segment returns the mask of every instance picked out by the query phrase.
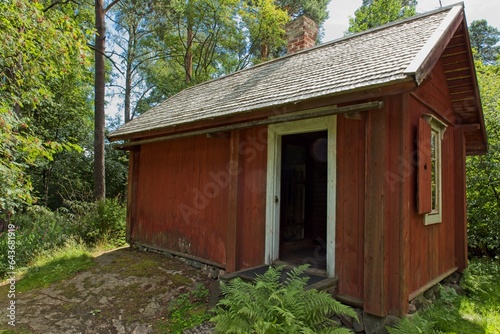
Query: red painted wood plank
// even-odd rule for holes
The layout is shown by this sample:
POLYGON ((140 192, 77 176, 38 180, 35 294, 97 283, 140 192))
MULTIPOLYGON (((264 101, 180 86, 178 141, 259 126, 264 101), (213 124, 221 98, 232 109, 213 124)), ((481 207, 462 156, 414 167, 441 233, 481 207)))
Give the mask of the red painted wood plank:
POLYGON ((127 202, 126 235, 126 239, 128 243, 132 244, 134 240, 134 227, 137 223, 137 192, 138 186, 139 166, 140 150, 129 151, 129 159, 128 182, 128 195, 127 202))
MULTIPOLYGON (((229 272, 233 272, 237 270, 238 252, 238 240, 237 236, 238 224, 238 178, 239 178, 237 173, 230 173, 229 175, 228 208, 226 254, 226 270, 229 272)), ((240 134, 239 130, 231 130, 230 149, 230 158, 231 170, 238 170, 240 167, 239 147, 240 143, 240 134)))
POLYGON ((344 244, 345 238, 343 237, 344 233, 344 227, 346 224, 344 202, 345 204, 345 189, 346 185, 343 177, 344 173, 346 156, 345 149, 347 146, 345 142, 346 124, 345 126, 346 119, 342 114, 337 117, 337 155, 336 159, 337 165, 336 210, 336 222, 335 259, 335 276, 339 279, 338 286, 339 294, 349 294, 345 281, 349 280, 344 269, 346 264, 345 257, 344 244))
POLYGON ((415 165, 412 161, 412 155, 414 152, 414 145, 415 131, 413 131, 411 124, 411 112, 410 108, 411 104, 409 94, 403 94, 402 99, 401 134, 400 161, 400 167, 401 175, 405 181, 401 185, 401 198, 399 222, 400 235, 399 268, 399 283, 400 289, 397 304, 394 306, 396 315, 408 314, 408 300, 411 278, 411 254, 412 248, 410 242, 410 235, 411 213, 414 209, 415 197, 412 191, 413 185, 415 165))
POLYGON ((146 145, 142 146, 139 172, 138 197, 138 210, 137 241, 146 244, 191 255, 224 265, 226 261, 226 233, 227 217, 219 214, 227 211, 227 188, 223 189, 217 186, 212 179, 212 173, 226 170, 229 157, 229 140, 209 138, 201 136, 183 139, 146 145))
POLYGON ((364 261, 365 265, 364 274, 364 310, 369 313, 380 316, 385 316, 388 310, 386 298, 387 292, 385 288, 386 281, 385 272, 385 254, 384 231, 386 207, 385 197, 385 181, 384 174, 388 169, 388 144, 387 140, 388 136, 387 122, 387 105, 383 110, 371 111, 368 115, 367 125, 366 162, 365 215, 365 238, 364 261))
POLYGON ((431 157, 431 126, 424 119, 420 118, 418 122, 418 135, 417 139, 418 145, 418 179, 417 183, 418 187, 418 196, 417 205, 419 214, 423 214, 431 212, 432 208, 431 183, 431 174, 432 170, 431 157))
POLYGON ((267 127, 258 127, 260 128, 247 129, 240 132, 240 163, 239 192, 238 239, 239 254, 238 263, 240 269, 254 267, 264 263, 265 240, 266 181, 267 174, 267 127))
POLYGON ((336 257, 336 274, 339 279, 339 293, 361 300, 363 298, 364 228, 364 161, 365 121, 348 119, 338 115, 337 150, 337 186, 336 257))
MULTIPOLYGON (((442 142, 442 183, 443 201, 441 210, 443 219, 441 223, 424 226, 424 215, 411 214, 409 228, 411 253, 410 254, 410 272, 408 290, 411 294, 420 289, 432 280, 455 267, 459 260, 456 254, 460 253, 458 246, 463 251, 464 244, 458 238, 460 233, 456 222, 461 220, 459 215, 466 216, 460 213, 465 211, 465 194, 461 195, 457 185, 465 183, 465 174, 459 175, 458 170, 460 170, 459 164, 464 164, 464 157, 460 154, 456 154, 457 150, 465 150, 465 146, 460 146, 455 137, 453 125, 449 124, 442 142)), ((430 104, 425 104, 415 98, 410 98, 411 126, 416 130, 423 114, 433 114, 439 117, 450 105, 449 96, 441 101, 443 108, 429 108, 430 104)), ((446 85, 445 81, 439 76, 433 76, 434 86, 446 85)), ((422 94, 418 91, 414 93, 421 98, 422 94)), ((462 234, 466 232, 462 224, 462 234)), ((465 225, 465 217, 462 221, 465 225)))

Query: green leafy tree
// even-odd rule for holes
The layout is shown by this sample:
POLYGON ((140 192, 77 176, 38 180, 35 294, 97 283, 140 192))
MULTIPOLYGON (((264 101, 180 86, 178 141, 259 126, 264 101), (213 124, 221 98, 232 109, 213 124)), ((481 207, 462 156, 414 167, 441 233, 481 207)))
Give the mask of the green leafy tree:
POLYGON ((112 49, 115 50, 114 54, 119 60, 115 65, 120 68, 114 72, 119 72, 115 77, 113 86, 118 89, 118 94, 123 97, 123 113, 125 124, 133 119, 137 112, 137 108, 141 105, 141 101, 147 96, 152 88, 152 86, 148 85, 142 72, 154 63, 159 57, 159 51, 149 42, 151 39, 151 26, 149 22, 154 19, 150 5, 144 5, 143 1, 130 0, 120 2, 114 7, 112 12, 115 32, 111 35, 112 49))
POLYGON ((187 1, 174 1, 155 7, 156 14, 155 22, 153 22, 156 40, 159 45, 156 49, 162 50, 162 56, 160 62, 169 67, 171 76, 183 75, 184 87, 205 81, 219 75, 221 64, 226 60, 227 54, 234 54, 237 47, 233 43, 235 39, 239 40, 238 22, 235 20, 239 2, 235 0, 218 0, 214 1, 200 0, 191 0, 187 1))
POLYGON ((320 26, 328 19, 328 15, 327 6, 331 0, 278 0, 277 3, 280 8, 286 10, 288 14, 291 18, 295 18, 299 16, 304 15, 310 18, 314 21, 320 26))
POLYGON ((118 88, 123 98, 125 122, 168 97, 191 85, 200 83, 284 54, 286 45, 284 28, 289 19, 302 15, 307 15, 322 25, 328 16, 326 8, 329 0, 316 0, 312 1, 298 0, 254 0, 250 1, 222 0, 154 1, 147 4, 133 0, 118 3, 113 9, 116 33, 112 38, 122 63, 120 76, 125 84, 118 88))
POLYGON ((55 154, 66 149, 72 149, 73 145, 65 142, 45 141, 36 134, 32 116, 42 108, 56 102, 54 88, 71 74, 71 67, 88 67, 85 37, 78 25, 67 15, 59 11, 46 13, 41 3, 24 0, 13 0, 0 2, 0 11, 2 15, 0 22, 0 40, 4 41, 0 53, 0 214, 8 217, 20 207, 33 201, 31 181, 26 169, 47 160, 52 160, 55 154))
POLYGON ((398 20, 413 16, 416 14, 416 10, 417 0, 363 0, 363 3, 361 7, 355 11, 354 17, 349 17, 349 27, 346 34, 350 34, 364 31, 373 28, 398 20))
POLYGON ((143 82, 141 99, 137 99, 134 108, 137 114, 149 109, 153 105, 191 85, 203 82, 246 66, 248 59, 241 50, 245 49, 246 43, 241 21, 237 19, 240 2, 236 0, 218 0, 214 1, 200 0, 191 0, 187 1, 153 2, 149 8, 149 13, 144 26, 150 33, 139 41, 141 53, 150 57, 142 66, 138 66, 138 75, 143 82))
POLYGON ((488 154, 480 156, 472 156, 467 158, 467 196, 469 246, 471 253, 475 255, 490 255, 499 254, 500 250, 500 135, 500 68, 498 64, 488 65, 476 60, 477 77, 480 87, 486 130, 488 135, 489 149, 488 154))
POLYGON ((253 63, 265 61, 272 55, 279 52, 279 48, 285 46, 286 42, 283 37, 285 33, 284 26, 290 20, 287 11, 281 8, 272 0, 257 0, 253 1, 243 2, 240 14, 242 20, 248 30, 248 38, 251 43, 248 52, 254 59, 253 63))
POLYGON ((469 29, 471 45, 477 52, 475 54, 476 58, 487 64, 494 64, 497 60, 500 55, 500 46, 496 44, 498 44, 500 40, 500 31, 496 28, 488 25, 487 21, 483 19, 484 20, 476 20, 471 23, 469 29))

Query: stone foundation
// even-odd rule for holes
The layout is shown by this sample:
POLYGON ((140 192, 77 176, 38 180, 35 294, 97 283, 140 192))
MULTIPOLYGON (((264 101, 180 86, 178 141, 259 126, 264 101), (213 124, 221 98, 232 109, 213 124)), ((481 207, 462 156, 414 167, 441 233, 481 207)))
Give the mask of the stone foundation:
POLYGON ((169 258, 173 258, 190 266, 200 269, 206 275, 210 278, 215 279, 219 278, 226 273, 224 270, 218 267, 214 266, 198 261, 174 254, 165 250, 149 247, 137 244, 133 244, 132 247, 139 250, 144 251, 160 254, 169 258))
POLYGON ((416 312, 421 310, 430 305, 440 296, 441 286, 445 286, 456 290, 458 294, 463 294, 464 292, 463 288, 459 284, 460 281, 463 275, 457 271, 452 274, 444 279, 436 285, 430 288, 409 302, 409 314, 412 314, 416 312))
MULTIPOLYGON (((358 321, 355 321, 353 318, 345 316, 339 317, 334 317, 334 320, 346 327, 350 329, 355 333, 366 334, 388 334, 386 327, 395 325, 401 318, 391 315, 384 317, 379 317, 369 314, 358 308, 354 308, 358 316, 358 321)), ((412 314, 432 304, 439 297, 442 286, 446 286, 455 289, 458 294, 463 294, 464 290, 460 287, 459 283, 462 277, 461 273, 455 272, 437 284, 427 290, 409 302, 409 314, 412 314)))

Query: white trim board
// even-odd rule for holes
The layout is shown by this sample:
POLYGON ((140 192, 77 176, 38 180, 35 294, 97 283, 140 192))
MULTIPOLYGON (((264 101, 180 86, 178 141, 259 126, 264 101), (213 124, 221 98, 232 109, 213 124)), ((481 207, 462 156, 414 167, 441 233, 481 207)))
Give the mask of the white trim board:
POLYGON ((336 139, 337 119, 335 115, 324 117, 270 125, 268 125, 268 150, 266 198, 266 229, 265 252, 265 263, 270 264, 279 258, 280 204, 279 206, 281 183, 281 144, 282 136, 285 135, 319 131, 327 130, 328 151, 327 174, 327 221, 326 268, 328 277, 334 277, 335 273, 336 207, 336 166, 337 146, 336 139))

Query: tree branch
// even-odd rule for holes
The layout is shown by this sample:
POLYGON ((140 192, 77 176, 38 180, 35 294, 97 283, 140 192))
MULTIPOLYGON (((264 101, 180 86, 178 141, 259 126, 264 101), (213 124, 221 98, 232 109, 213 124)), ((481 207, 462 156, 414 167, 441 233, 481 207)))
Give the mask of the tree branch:
POLYGON ((47 7, 43 9, 43 12, 46 12, 52 8, 58 5, 64 5, 69 3, 74 2, 77 4, 79 4, 75 1, 71 0, 68 0, 64 1, 55 1, 52 3, 47 7))
POLYGON ((119 0, 115 0, 111 2, 104 10, 105 14, 106 13, 115 5, 119 2, 121 1, 119 0))
POLYGON ((106 53, 103 53, 95 49, 95 46, 89 43, 87 43, 87 45, 91 50, 96 51, 101 54, 112 63, 113 67, 122 75, 124 74, 121 70, 117 65, 115 61, 109 57, 106 53))

